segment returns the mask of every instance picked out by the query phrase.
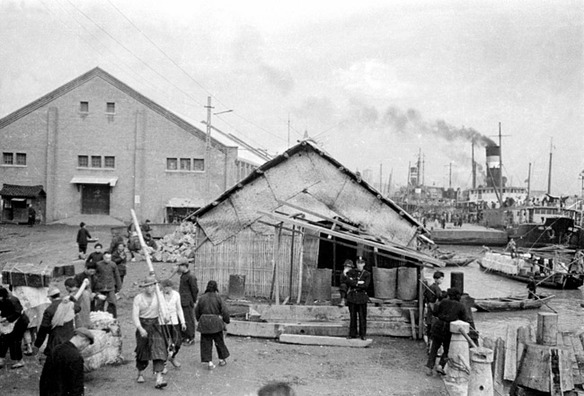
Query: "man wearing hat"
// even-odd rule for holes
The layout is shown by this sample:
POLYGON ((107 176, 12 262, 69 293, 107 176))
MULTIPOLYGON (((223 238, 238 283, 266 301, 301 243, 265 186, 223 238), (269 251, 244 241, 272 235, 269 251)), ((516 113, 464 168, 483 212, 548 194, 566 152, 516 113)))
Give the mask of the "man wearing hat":
POLYGON ((94 336, 92 332, 86 328, 82 327, 75 330, 73 337, 66 342, 55 347, 49 368, 50 376, 48 380, 45 384, 41 384, 40 392, 52 395, 84 395, 84 361, 80 352, 90 345, 94 344, 94 336), (48 388, 43 390, 43 385, 48 388))
POLYGON ((426 374, 430 376, 433 374, 438 351, 441 345, 443 348, 443 352, 439 364, 436 368, 436 372, 444 375, 444 367, 447 362, 450 342, 451 338, 450 323, 457 320, 461 320, 469 323, 472 321, 468 317, 465 307, 460 301, 461 293, 457 288, 449 288, 447 291, 447 297, 434 306, 432 312, 435 318, 432 324, 431 331, 432 342, 430 352, 426 366, 426 374))
POLYGON ((356 262, 357 268, 350 270, 347 274, 347 284, 348 288, 347 297, 347 303, 350 315, 349 338, 357 338, 357 334, 363 340, 365 340, 367 327, 367 305, 369 301, 367 290, 370 284, 371 276, 369 272, 364 269, 365 262, 360 256, 356 262))
POLYGON ((195 324, 194 309, 198 294, 197 278, 194 275, 189 269, 189 264, 187 260, 184 260, 177 265, 177 271, 180 275, 179 293, 185 320, 186 330, 182 332, 182 337, 184 345, 193 345, 195 338, 195 324))
POLYGON ((136 327, 136 367, 138 371, 137 383, 145 383, 143 373, 151 360, 156 378, 155 388, 161 389, 167 386, 167 382, 163 378, 164 364, 168 357, 167 342, 160 323, 160 302, 156 293, 156 280, 153 276, 149 276, 140 284, 141 292, 135 296, 133 304, 133 321, 136 327))

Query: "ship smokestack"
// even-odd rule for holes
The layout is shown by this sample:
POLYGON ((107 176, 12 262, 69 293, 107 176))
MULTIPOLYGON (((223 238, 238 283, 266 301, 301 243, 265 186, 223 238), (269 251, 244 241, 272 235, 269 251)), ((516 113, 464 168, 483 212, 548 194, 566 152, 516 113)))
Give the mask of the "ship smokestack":
POLYGON ((486 183, 487 187, 501 188, 500 184, 501 178, 501 149, 499 145, 486 146, 487 172, 487 178, 486 183))

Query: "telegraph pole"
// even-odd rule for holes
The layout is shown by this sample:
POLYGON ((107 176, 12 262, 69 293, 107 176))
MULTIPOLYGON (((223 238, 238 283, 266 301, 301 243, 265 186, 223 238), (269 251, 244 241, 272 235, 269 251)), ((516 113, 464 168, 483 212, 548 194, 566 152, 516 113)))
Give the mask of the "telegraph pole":
POLYGON ((207 110, 207 121, 206 125, 207 129, 206 139, 205 154, 205 164, 204 162, 206 181, 206 189, 207 203, 209 203, 211 199, 212 195, 210 191, 210 181, 211 177, 210 172, 211 168, 210 164, 211 160, 210 150, 211 142, 211 129, 212 131, 211 123, 212 111, 213 107, 211 105, 211 97, 209 95, 206 108, 207 110))

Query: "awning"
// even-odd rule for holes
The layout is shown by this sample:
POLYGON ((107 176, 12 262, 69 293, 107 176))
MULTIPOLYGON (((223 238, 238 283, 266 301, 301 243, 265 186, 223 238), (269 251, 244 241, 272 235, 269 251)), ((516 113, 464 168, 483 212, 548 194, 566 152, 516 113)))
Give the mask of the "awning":
POLYGON ((40 196, 46 196, 42 185, 29 186, 23 185, 14 185, 5 183, 0 191, 0 195, 6 197, 25 197, 32 198, 40 196))
POLYGON ((76 176, 71 179, 70 183, 73 184, 108 184, 113 187, 115 186, 118 180, 118 177, 106 177, 86 176, 76 176))
POLYGON ((172 198, 167 202, 166 207, 177 208, 199 208, 203 206, 204 206, 204 202, 201 201, 203 200, 197 200, 186 198, 172 198))

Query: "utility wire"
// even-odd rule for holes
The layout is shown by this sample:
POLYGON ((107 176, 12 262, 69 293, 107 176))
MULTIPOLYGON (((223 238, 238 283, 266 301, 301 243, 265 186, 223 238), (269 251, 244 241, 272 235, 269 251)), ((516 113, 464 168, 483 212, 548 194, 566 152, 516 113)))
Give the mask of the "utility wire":
MULTIPOLYGON (((205 92, 209 96, 213 97, 218 102, 226 108, 232 107, 227 105, 208 90, 199 82, 194 78, 176 62, 158 45, 128 17, 117 7, 109 0, 107 0, 110 5, 143 36, 163 55, 185 75, 205 92)), ((255 127, 283 141, 286 141, 286 139, 273 133, 242 116, 235 111, 234 115, 255 127)))

